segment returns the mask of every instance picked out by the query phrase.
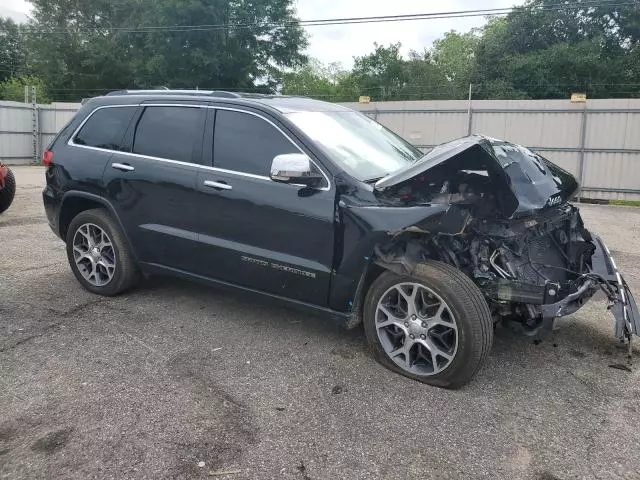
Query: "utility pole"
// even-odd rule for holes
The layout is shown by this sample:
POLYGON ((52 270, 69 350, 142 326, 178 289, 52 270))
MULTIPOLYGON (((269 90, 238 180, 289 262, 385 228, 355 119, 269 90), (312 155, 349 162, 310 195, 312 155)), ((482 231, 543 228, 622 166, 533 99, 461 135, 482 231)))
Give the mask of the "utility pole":
POLYGON ((471 135, 472 131, 472 90, 473 84, 470 83, 469 87, 468 100, 468 109, 467 130, 467 135, 471 135))
POLYGON ((38 164, 40 155, 39 144, 39 129, 37 99, 37 91, 36 86, 31 86, 31 100, 32 122, 32 138, 33 162, 38 164))

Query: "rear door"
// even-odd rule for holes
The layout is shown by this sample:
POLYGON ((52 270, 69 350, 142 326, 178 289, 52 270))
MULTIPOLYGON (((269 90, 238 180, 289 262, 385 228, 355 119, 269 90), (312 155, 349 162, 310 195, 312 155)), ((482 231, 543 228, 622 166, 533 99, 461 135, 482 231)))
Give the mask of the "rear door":
POLYGON ((200 162, 204 127, 207 109, 197 105, 150 105, 141 105, 125 137, 123 152, 114 152, 103 175, 108 197, 118 212, 140 261, 192 272, 197 261, 192 252, 197 243, 197 235, 195 231, 197 192, 195 183, 200 162))
POLYGON ((102 186, 99 181, 114 152, 123 149, 123 140, 128 127, 133 121, 138 110, 137 105, 114 105, 99 107, 92 111, 77 129, 68 143, 69 148, 60 145, 64 159, 64 168, 55 169, 58 175, 56 179, 66 190, 75 188, 75 185, 81 185, 82 190, 98 195, 103 195, 102 186))
POLYGON ((290 153, 311 153, 295 140, 277 120, 260 113, 244 110, 218 108, 210 113, 211 126, 205 135, 204 159, 212 159, 212 168, 202 169, 198 175, 197 183, 200 194, 198 213, 198 229, 200 236, 202 261, 199 265, 200 273, 244 286, 307 302, 323 305, 327 303, 334 248, 334 213, 335 191, 325 172, 325 184, 319 189, 273 182, 269 177, 271 162, 276 155, 290 153))

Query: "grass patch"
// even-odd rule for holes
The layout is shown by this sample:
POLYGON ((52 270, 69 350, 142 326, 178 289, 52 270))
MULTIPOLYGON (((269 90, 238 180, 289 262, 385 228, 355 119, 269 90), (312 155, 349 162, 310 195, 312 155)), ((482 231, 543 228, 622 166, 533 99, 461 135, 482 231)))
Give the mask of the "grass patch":
POLYGON ((640 207, 640 200, 611 200, 610 199, 609 204, 613 205, 628 206, 640 207))

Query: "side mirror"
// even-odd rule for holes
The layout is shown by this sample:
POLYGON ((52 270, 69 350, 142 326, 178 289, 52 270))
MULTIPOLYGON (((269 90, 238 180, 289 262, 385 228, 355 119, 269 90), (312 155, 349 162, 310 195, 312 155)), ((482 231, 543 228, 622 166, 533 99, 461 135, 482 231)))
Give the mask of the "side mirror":
POLYGON ((321 184, 323 176, 313 171, 311 162, 309 158, 306 154, 298 153, 286 154, 277 155, 273 160, 270 172, 270 179, 276 182, 302 185, 310 187, 316 187, 321 184))

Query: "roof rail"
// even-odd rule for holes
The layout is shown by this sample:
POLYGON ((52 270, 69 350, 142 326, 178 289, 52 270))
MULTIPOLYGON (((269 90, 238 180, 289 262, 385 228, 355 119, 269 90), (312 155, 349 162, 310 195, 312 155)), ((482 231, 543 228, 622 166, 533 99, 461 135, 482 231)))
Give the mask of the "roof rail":
POLYGON ((192 90, 194 89, 187 90, 153 89, 151 90, 118 90, 107 93, 106 96, 133 95, 183 95, 206 96, 210 96, 226 98, 239 98, 241 95, 237 93, 225 91, 207 90, 192 90))

